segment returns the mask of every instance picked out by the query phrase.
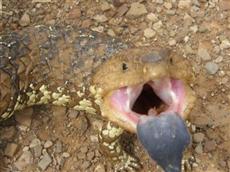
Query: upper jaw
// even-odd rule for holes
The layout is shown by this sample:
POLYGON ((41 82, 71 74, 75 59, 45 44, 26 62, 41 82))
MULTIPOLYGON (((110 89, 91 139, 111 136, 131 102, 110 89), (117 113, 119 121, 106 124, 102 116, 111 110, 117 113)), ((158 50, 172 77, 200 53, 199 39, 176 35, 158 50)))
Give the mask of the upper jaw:
POLYGON ((107 106, 109 106, 109 112, 107 111, 103 111, 104 108, 102 107, 102 115, 108 117, 112 121, 116 123, 120 126, 131 132, 136 133, 136 129, 140 116, 145 115, 159 115, 163 112, 172 111, 170 112, 175 112, 183 118, 187 115, 189 111, 188 109, 190 104, 193 103, 194 99, 191 99, 192 95, 191 96, 191 91, 192 90, 188 91, 189 88, 180 80, 167 77, 163 78, 149 81, 145 83, 142 83, 130 86, 123 87, 114 91, 110 92, 105 98, 107 101, 107 106), (152 90, 156 95, 160 99, 153 98, 153 99, 149 96, 153 96, 148 89, 152 88, 152 90), (153 102, 157 100, 159 102, 153 102), (146 91, 146 86, 147 85, 147 90, 146 91), (147 99, 145 103, 143 102, 147 99), (143 107, 147 105, 148 107, 143 107), (108 112, 104 114, 103 112, 108 112), (141 109, 145 108, 145 110, 141 109))

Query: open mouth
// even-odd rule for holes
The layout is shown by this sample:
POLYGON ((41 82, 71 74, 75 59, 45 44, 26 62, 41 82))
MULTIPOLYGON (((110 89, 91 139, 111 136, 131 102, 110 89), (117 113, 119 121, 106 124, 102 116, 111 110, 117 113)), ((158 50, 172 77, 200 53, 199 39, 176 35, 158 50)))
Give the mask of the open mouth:
POLYGON ((112 108, 118 112, 117 115, 119 115, 120 120, 125 121, 131 123, 135 127, 141 115, 161 115, 161 113, 171 111, 175 112, 182 116, 185 108, 186 108, 185 93, 184 83, 180 80, 172 78, 161 78, 163 79, 152 80, 145 83, 140 84, 132 86, 128 86, 120 88, 121 89, 116 90, 111 94, 110 101, 112 108))

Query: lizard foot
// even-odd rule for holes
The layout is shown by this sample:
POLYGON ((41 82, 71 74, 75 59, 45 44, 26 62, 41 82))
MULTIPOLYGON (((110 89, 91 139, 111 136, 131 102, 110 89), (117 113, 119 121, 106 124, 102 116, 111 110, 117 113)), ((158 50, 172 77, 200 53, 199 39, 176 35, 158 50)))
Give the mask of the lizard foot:
POLYGON ((100 150, 102 153, 103 154, 111 160, 114 165, 114 168, 116 172, 133 172, 138 171, 141 167, 141 166, 138 160, 130 155, 125 151, 120 143, 120 138, 124 131, 124 130, 110 122, 109 122, 103 126, 98 136, 100 145, 100 150))

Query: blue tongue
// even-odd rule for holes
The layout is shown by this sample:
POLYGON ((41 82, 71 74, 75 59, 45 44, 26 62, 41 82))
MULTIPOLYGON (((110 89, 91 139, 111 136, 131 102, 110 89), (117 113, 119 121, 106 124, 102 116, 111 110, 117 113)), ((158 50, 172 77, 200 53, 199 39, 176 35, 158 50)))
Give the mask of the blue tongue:
POLYGON ((184 121, 180 116, 172 112, 162 113, 162 114, 158 116, 145 116, 141 117, 138 123, 137 128, 137 132, 138 138, 145 149, 148 153, 150 157, 154 160, 163 168, 165 172, 181 172, 181 163, 184 149, 189 145, 190 141, 190 136, 184 121))

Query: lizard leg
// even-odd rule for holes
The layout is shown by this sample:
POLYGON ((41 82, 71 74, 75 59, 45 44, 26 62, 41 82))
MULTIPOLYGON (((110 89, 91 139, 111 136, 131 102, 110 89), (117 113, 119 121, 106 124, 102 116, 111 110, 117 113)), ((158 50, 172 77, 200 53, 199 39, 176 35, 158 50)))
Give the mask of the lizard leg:
POLYGON ((132 172, 136 171, 141 168, 141 166, 136 158, 135 158, 130 155, 125 151, 120 143, 120 138, 124 131, 123 129, 110 122, 104 124, 101 130, 100 130, 98 138, 99 138, 100 148, 101 151, 107 158, 108 156, 114 165, 115 171, 125 171, 132 172))

